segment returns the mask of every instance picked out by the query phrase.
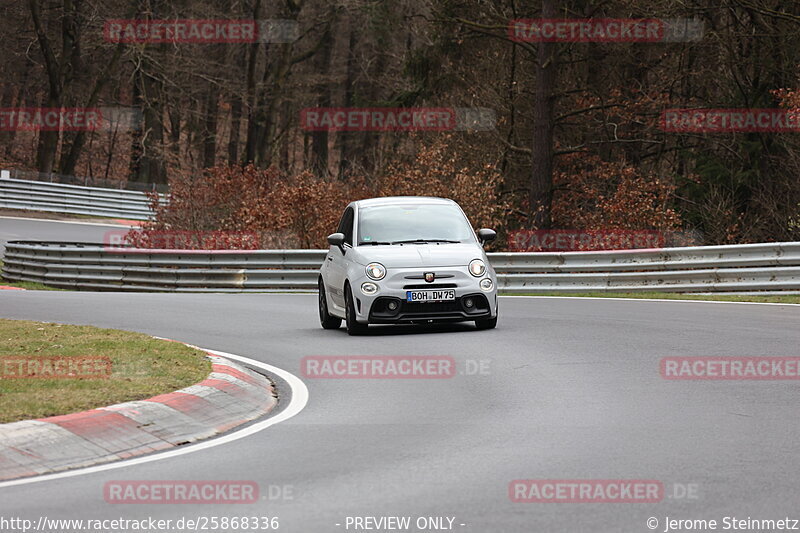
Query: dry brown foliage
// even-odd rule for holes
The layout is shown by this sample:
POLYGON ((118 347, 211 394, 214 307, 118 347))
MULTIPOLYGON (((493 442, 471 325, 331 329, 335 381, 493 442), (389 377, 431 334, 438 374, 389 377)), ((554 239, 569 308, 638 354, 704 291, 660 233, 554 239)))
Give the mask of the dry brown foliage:
MULTIPOLYGON (((395 164, 375 180, 354 176, 346 181, 316 178, 309 171, 288 177, 274 169, 261 170, 253 166, 239 167, 217 167, 207 170, 204 175, 180 175, 171 179, 168 202, 161 201, 155 196, 150 196, 156 217, 129 239, 134 244, 145 242, 170 242, 166 239, 153 237, 171 231, 207 232, 258 233, 261 248, 319 248, 326 245, 325 236, 335 231, 341 213, 350 201, 371 197, 410 195, 437 196, 451 198, 458 202, 476 227, 502 228, 506 206, 497 193, 502 182, 500 175, 488 165, 475 171, 459 165, 444 139, 420 150, 409 162, 395 164)), ((181 239, 190 245, 204 239, 181 239)), ((216 239, 222 243, 236 243, 235 239, 216 239)))

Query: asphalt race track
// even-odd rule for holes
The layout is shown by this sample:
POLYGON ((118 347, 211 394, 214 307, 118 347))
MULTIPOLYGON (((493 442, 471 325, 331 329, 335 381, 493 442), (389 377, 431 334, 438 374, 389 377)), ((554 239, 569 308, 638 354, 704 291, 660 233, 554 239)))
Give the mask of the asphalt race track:
POLYGON ((668 356, 800 356, 800 306, 546 298, 502 298, 498 329, 478 332, 470 324, 434 328, 372 327, 365 338, 319 329, 315 296, 280 294, 148 294, 0 291, 0 317, 92 325, 139 331, 253 358, 289 371, 306 382, 310 397, 306 408, 295 417, 239 440, 177 457, 102 472, 0 488, 0 514, 28 518, 171 518, 207 516, 277 516, 281 531, 311 533, 344 531, 347 516, 455 516, 454 530, 468 532, 648 532, 647 519, 656 516, 663 532, 665 518, 800 518, 800 443, 797 418, 797 381, 668 381, 659 376, 659 360, 668 356), (249 480, 260 485, 262 502, 248 505, 130 505, 105 503, 103 485, 113 480, 249 480), (666 497, 658 504, 513 503, 508 497, 509 482, 516 479, 650 479, 663 481, 666 497), (313 355, 446 355, 455 358, 460 374, 448 379, 304 379, 300 358, 313 355))
POLYGON ((6 241, 19 240, 49 240, 56 241, 102 243, 107 232, 121 230, 125 227, 118 224, 107 224, 97 221, 82 222, 78 221, 65 221, 55 222, 51 220, 26 218, 18 219, 0 215, 0 254, 4 250, 6 241))

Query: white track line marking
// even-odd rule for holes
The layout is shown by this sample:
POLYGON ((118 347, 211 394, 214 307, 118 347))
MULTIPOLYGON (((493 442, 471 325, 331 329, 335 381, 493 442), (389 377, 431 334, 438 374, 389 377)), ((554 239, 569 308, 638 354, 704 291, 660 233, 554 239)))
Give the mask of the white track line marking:
POLYGON ((85 468, 12 480, 0 483, 1 488, 52 480, 94 473, 146 463, 174 457, 191 453, 229 443, 256 433, 290 418, 301 412, 308 402, 308 389, 302 380, 287 371, 278 368, 246 357, 210 349, 200 348, 202 350, 221 357, 230 359, 263 369, 280 377, 288 383, 292 391, 291 403, 275 416, 252 424, 240 430, 235 430, 231 433, 172 450, 151 455, 147 455, 131 459, 98 465, 85 468))
POLYGON ((736 304, 761 305, 786 306, 796 306, 800 304, 790 303, 764 302, 748 302, 726 301, 713 300, 673 299, 632 298, 598 297, 576 296, 551 296, 511 295, 499 295, 503 298, 527 298, 550 299, 566 299, 589 300, 613 300, 628 301, 651 302, 667 302, 690 303, 736 304))
MULTIPOLYGON (((783 306, 798 306, 800 304, 790 303, 764 302, 738 302, 734 301, 669 299, 637 298, 594 297, 578 296, 547 296, 543 295, 539 296, 506 294, 499 294, 499 298, 514 298, 521 299, 525 298, 538 299, 562 299, 585 300, 613 300, 626 301, 649 302, 665 302, 688 303, 734 304, 760 305, 783 306)), ((302 296, 310 297, 315 293, 308 292, 304 293, 298 292, 277 292, 269 294, 279 295, 302 296)))
POLYGON ((135 227, 119 223, 115 224, 110 222, 106 223, 102 222, 88 222, 68 220, 46 219, 41 218, 23 217, 0 216, 0 219, 19 220, 42 222, 46 222, 68 224, 86 225, 101 226, 130 228, 135 227))

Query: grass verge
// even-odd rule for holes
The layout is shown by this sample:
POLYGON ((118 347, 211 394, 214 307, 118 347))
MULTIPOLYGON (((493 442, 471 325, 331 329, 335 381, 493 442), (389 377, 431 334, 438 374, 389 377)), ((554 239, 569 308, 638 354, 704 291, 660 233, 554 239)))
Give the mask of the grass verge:
POLYGON ((618 298, 654 299, 695 300, 741 302, 781 303, 794 304, 800 304, 800 295, 705 295, 678 293, 662 292, 608 293, 610 292, 593 292, 571 293, 567 292, 557 293, 538 293, 532 292, 528 293, 513 294, 521 296, 548 296, 573 297, 618 298))
POLYGON ((0 423, 66 414, 128 401, 140 400, 186 387, 205 379, 211 371, 211 366, 204 353, 179 343, 159 340, 143 334, 95 327, 0 319, 0 423), (49 357, 79 358, 92 357, 106 357, 111 361, 110 374, 105 379, 96 377, 80 379, 74 377, 50 378, 10 378, 20 372, 19 363, 45 365, 49 357))

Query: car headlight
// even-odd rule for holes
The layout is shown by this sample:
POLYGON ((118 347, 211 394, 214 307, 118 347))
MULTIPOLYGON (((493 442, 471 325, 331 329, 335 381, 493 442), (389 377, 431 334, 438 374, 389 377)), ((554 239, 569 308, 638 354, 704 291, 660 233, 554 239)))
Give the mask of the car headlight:
POLYGON ((476 277, 480 277, 484 274, 486 270, 486 266, 484 262, 480 259, 476 259, 470 262, 469 267, 470 274, 476 277))
POLYGON ((493 281, 489 278, 485 278, 480 281, 479 285, 482 291, 488 292, 492 290, 494 286, 493 281))
POLYGON ((375 283, 369 282, 364 282, 361 286, 361 290, 364 295, 371 296, 378 292, 378 287, 375 283))
POLYGON ((369 278, 376 281, 380 280, 384 278, 386 274, 386 269, 382 264, 378 263, 371 263, 366 266, 366 273, 369 278))

